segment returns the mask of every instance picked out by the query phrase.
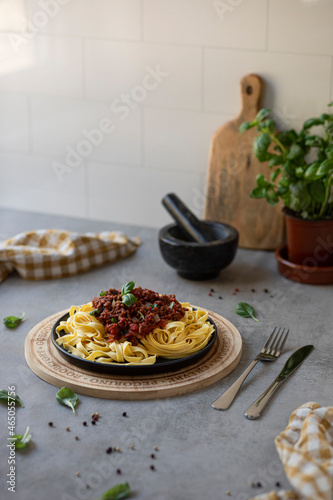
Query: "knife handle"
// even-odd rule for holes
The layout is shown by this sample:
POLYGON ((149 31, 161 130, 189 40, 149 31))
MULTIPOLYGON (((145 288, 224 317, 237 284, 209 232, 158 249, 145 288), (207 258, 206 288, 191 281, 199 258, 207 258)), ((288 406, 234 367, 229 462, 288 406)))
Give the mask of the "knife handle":
POLYGON ((277 378, 274 381, 262 395, 247 409, 245 413, 245 417, 252 420, 260 417, 263 410, 265 408, 276 391, 280 386, 282 384, 283 380, 277 378))
POLYGON ((212 407, 219 410, 224 410, 228 409, 235 398, 241 387, 246 378, 254 367, 258 363, 259 359, 254 359, 246 369, 230 388, 224 392, 221 396, 212 403, 212 407))

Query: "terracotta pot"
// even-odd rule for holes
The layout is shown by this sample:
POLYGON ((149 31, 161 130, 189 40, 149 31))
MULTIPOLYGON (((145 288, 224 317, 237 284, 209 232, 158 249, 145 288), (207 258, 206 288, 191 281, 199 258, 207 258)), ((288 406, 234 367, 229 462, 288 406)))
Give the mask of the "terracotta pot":
POLYGON ((292 215, 284 208, 284 212, 286 219, 286 225, 288 260, 294 263, 314 267, 324 267, 333 266, 333 219, 327 220, 305 220, 292 215))

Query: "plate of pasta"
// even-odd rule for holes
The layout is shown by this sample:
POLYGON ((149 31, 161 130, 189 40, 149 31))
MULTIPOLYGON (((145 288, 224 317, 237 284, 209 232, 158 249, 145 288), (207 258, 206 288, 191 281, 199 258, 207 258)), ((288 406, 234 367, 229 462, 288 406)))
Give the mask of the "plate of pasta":
POLYGON ((69 312, 59 318, 52 328, 52 341, 59 353, 70 362, 82 368, 98 372, 127 375, 146 374, 179 369, 195 362, 206 355, 213 345, 217 336, 216 326, 206 310, 193 306, 186 302, 178 302, 174 295, 164 295, 136 286, 134 281, 125 284, 121 290, 111 289, 100 292, 99 296, 80 306, 71 306, 69 312))

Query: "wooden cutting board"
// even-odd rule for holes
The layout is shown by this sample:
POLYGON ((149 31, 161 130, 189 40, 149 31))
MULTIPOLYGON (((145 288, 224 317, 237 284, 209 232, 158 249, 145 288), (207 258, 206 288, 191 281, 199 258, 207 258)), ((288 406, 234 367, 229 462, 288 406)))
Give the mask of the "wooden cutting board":
POLYGON ((230 224, 238 230, 240 235, 239 246, 246 248, 271 250, 280 245, 284 239, 284 221, 281 204, 272 207, 264 200, 250 199, 249 194, 256 185, 255 181, 257 174, 263 173, 266 177, 270 170, 267 162, 261 164, 254 155, 252 149, 254 140, 258 133, 256 127, 239 135, 239 127, 245 121, 253 121, 259 109, 263 83, 260 77, 250 73, 241 80, 241 91, 242 107, 238 116, 233 120, 220 127, 214 134, 211 143, 204 218, 230 224))
MULTIPOLYGON (((25 343, 25 357, 28 365, 35 374, 43 380, 57 387, 67 386, 77 393, 93 397, 121 400, 139 400, 156 399, 185 394, 204 388, 225 377, 236 367, 240 360, 242 351, 242 338, 236 327, 223 317, 209 310, 209 315, 217 325, 217 338, 211 350, 201 359, 194 364, 175 371, 142 376, 121 376, 88 371, 71 364, 61 356, 51 341, 51 331, 53 324, 67 311, 63 311, 50 316, 39 323, 28 333, 25 343)), ((222 390, 218 389, 217 396, 222 390)))

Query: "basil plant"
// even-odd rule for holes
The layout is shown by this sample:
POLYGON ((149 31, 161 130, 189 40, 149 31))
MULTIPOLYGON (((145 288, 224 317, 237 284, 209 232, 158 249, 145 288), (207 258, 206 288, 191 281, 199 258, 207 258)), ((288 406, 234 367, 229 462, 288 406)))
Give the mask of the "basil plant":
MULTIPOLYGON (((261 174, 256 177, 256 186, 250 194, 252 198, 265 198, 269 204, 276 205, 281 198, 285 207, 295 215, 307 220, 326 219, 333 219, 333 114, 324 113, 317 118, 311 118, 305 121, 301 130, 297 133, 294 129, 278 132, 273 119, 269 117, 271 110, 267 109, 261 109, 253 121, 243 123, 239 129, 241 133, 256 126, 259 134, 255 139, 253 145, 253 152, 260 162, 267 162, 271 172, 268 178, 261 174), (313 127, 321 126, 318 133, 313 133, 313 127)), ((333 105, 333 100, 329 105, 333 105)))

